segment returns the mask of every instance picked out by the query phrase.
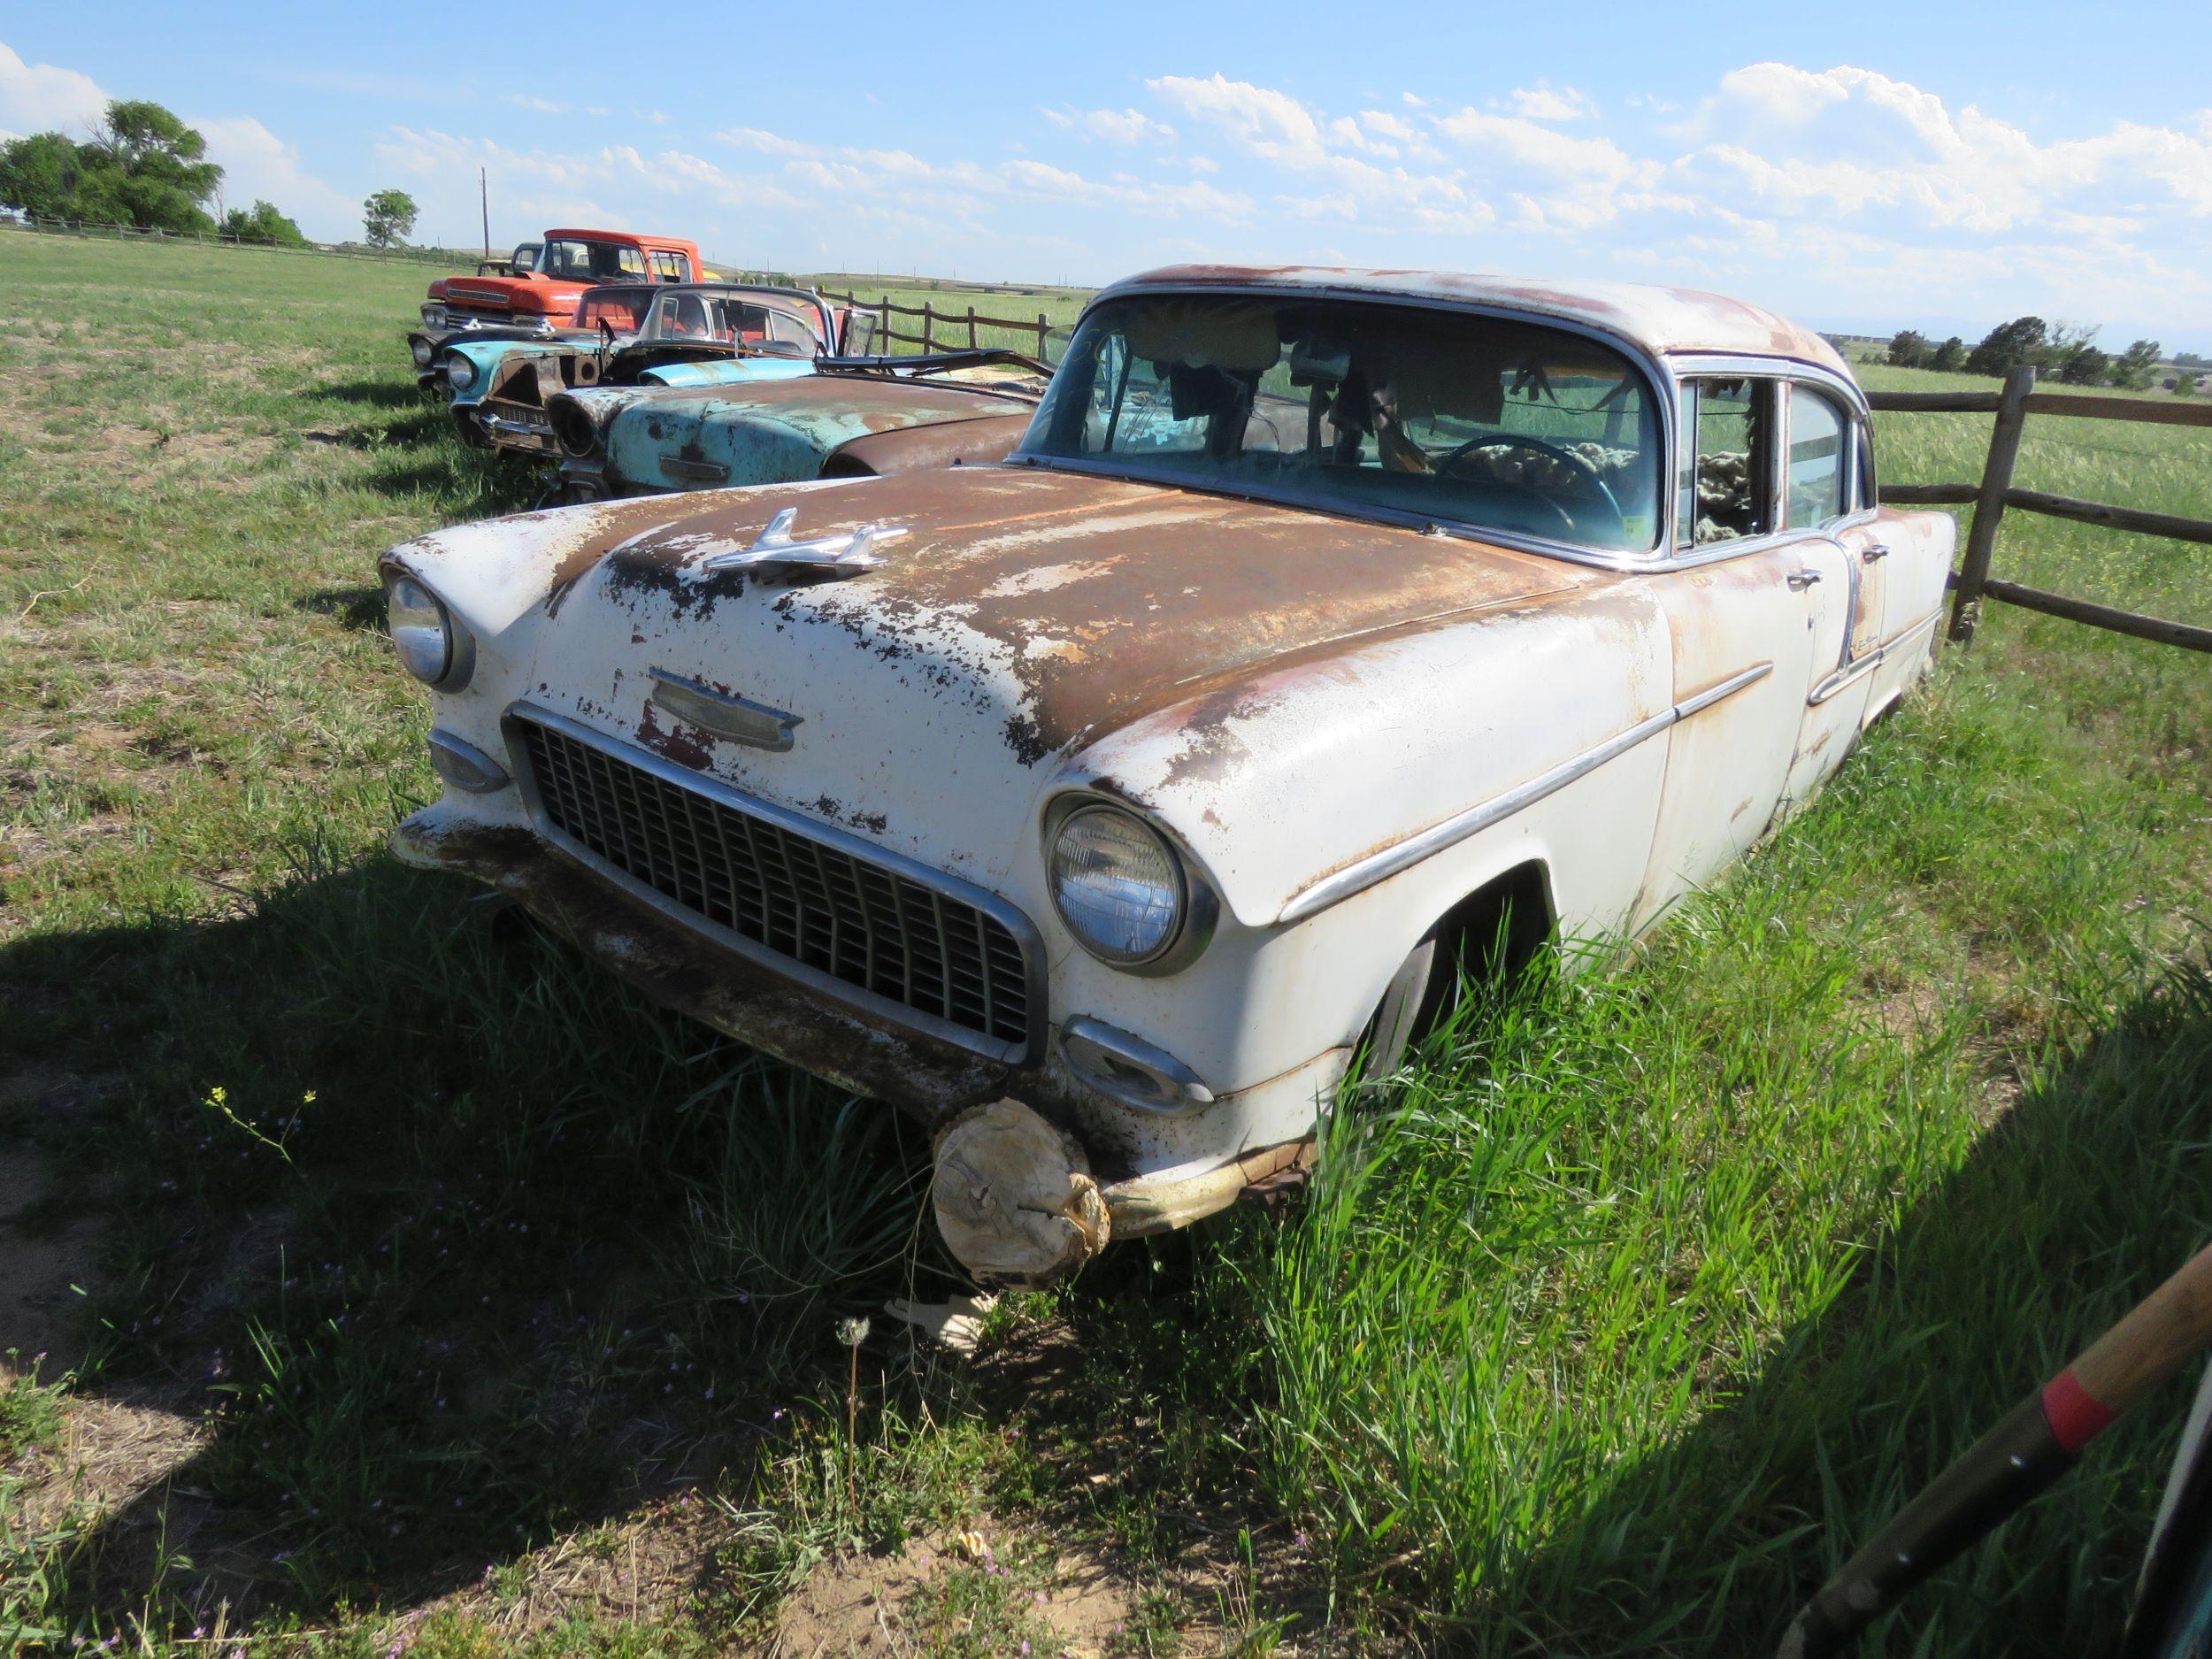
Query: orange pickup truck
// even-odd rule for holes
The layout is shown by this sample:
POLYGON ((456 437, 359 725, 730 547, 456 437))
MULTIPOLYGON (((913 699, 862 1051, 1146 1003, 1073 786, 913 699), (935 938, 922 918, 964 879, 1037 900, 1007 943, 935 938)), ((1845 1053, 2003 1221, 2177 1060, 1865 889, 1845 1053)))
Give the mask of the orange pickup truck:
POLYGON ((445 277, 431 283, 421 313, 422 326, 428 331, 480 326, 537 327, 566 326, 572 320, 578 298, 590 287, 620 282, 693 282, 707 277, 696 243, 686 240, 588 229, 552 229, 538 242, 519 244, 508 262, 510 274, 445 277))

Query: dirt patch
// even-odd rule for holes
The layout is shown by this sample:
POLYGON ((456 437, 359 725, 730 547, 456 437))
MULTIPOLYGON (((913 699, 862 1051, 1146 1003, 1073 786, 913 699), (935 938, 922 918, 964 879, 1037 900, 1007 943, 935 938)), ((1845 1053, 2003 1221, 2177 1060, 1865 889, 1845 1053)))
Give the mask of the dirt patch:
MULTIPOLYGON (((949 1617, 947 1581, 950 1575, 1005 1577, 995 1556, 1019 1550, 1019 1542, 976 1543, 983 1535, 968 1533, 969 1544, 944 1534, 916 1540, 896 1555, 841 1556, 821 1563, 785 1602, 776 1633, 782 1652, 796 1655, 884 1655, 901 1659, 917 1648, 926 1651, 946 1645, 926 1640, 926 1628, 949 1617)), ((1079 1659, 1103 1655, 1127 1625, 1142 1599, 1137 1586, 1102 1559, 1082 1550, 1059 1553, 1039 1581, 1008 1586, 999 1594, 1014 1605, 1005 1617, 1041 1625, 1064 1652, 1079 1659)))

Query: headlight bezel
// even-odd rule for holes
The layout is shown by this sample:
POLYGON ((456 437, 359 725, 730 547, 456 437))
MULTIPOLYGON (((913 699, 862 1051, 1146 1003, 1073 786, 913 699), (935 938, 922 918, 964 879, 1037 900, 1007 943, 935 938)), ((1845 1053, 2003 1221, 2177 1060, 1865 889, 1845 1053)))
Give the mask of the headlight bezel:
POLYGON ((404 671, 431 689, 451 693, 465 688, 472 674, 475 655, 473 635, 454 618, 449 607, 419 576, 395 566, 384 572, 387 630, 404 671), (435 658, 421 647, 421 637, 434 627, 440 645, 435 658), (399 613, 402 603, 416 619, 403 623, 399 613), (402 592, 409 589, 426 603, 417 603, 402 592))
POLYGON ((1047 805, 1042 826, 1042 851, 1046 895, 1056 922, 1089 957, 1113 970, 1140 977, 1161 977, 1182 971, 1204 951, 1217 926, 1222 905, 1210 874, 1179 839, 1146 814, 1103 792, 1079 788, 1057 795, 1047 805), (1073 923, 1061 906, 1055 872, 1061 837, 1072 818, 1095 810, 1116 814, 1157 842, 1178 881, 1179 903, 1176 923, 1155 950, 1139 958, 1125 957, 1101 949, 1073 923))
POLYGON ((435 359, 435 349, 427 340, 419 336, 411 343, 411 355, 419 372, 430 369, 435 359))
POLYGON ((456 393, 465 392, 476 383, 479 373, 477 366, 465 353, 456 351, 449 355, 445 369, 445 378, 449 388, 456 393))

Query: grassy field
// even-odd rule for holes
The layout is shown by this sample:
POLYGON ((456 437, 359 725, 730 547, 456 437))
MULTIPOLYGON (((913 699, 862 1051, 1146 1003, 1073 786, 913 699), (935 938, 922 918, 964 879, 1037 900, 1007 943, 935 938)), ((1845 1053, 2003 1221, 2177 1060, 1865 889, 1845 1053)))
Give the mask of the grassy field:
MULTIPOLYGON (((1340 1118, 1311 1202, 1285 1217, 1246 1210, 992 1312, 978 1357, 954 1363, 899 1335, 879 1304, 949 1287, 918 1210, 926 1152, 896 1120, 664 1016, 381 849, 389 825, 430 793, 423 702, 388 659, 371 565, 381 547, 432 525, 523 505, 532 491, 452 442, 403 367, 419 272, 274 256, 35 242, 0 237, 0 1648, 101 1641, 160 1655, 576 1654, 1209 1655, 1442 1647, 1475 1654, 1764 1654, 1799 1599, 1897 1502, 2204 1239, 2212 1206, 2212 996, 2203 928, 2212 858, 2212 704, 2204 658, 1993 608, 1980 642, 1874 736, 1819 803, 1609 978, 1531 982, 1439 1038, 1379 1109, 1340 1118)), ((2104 1646, 2123 1610, 2185 1394, 2177 1384, 2116 1430, 2066 1485, 1908 1604, 1884 1651, 2077 1655, 2104 1646)), ((2037 419, 2020 470, 2031 488, 2212 515, 2205 439, 2163 428, 2037 419)), ((2025 517, 2007 524, 1999 573, 2197 621, 2212 620, 2205 553, 2025 517)), ((1886 417, 1886 478, 1972 478, 1985 420, 1886 417)))

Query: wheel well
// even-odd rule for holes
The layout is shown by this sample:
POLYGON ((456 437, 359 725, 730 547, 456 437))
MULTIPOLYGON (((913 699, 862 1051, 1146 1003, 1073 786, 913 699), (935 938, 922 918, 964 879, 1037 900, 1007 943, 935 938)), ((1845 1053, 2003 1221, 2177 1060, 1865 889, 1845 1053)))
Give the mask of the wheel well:
POLYGON ((1555 918, 1546 866, 1532 860, 1501 873, 1455 904, 1431 930, 1440 947, 1414 1029, 1415 1038, 1426 1033, 1455 1002, 1460 984, 1513 979, 1525 971, 1553 935, 1555 918))

